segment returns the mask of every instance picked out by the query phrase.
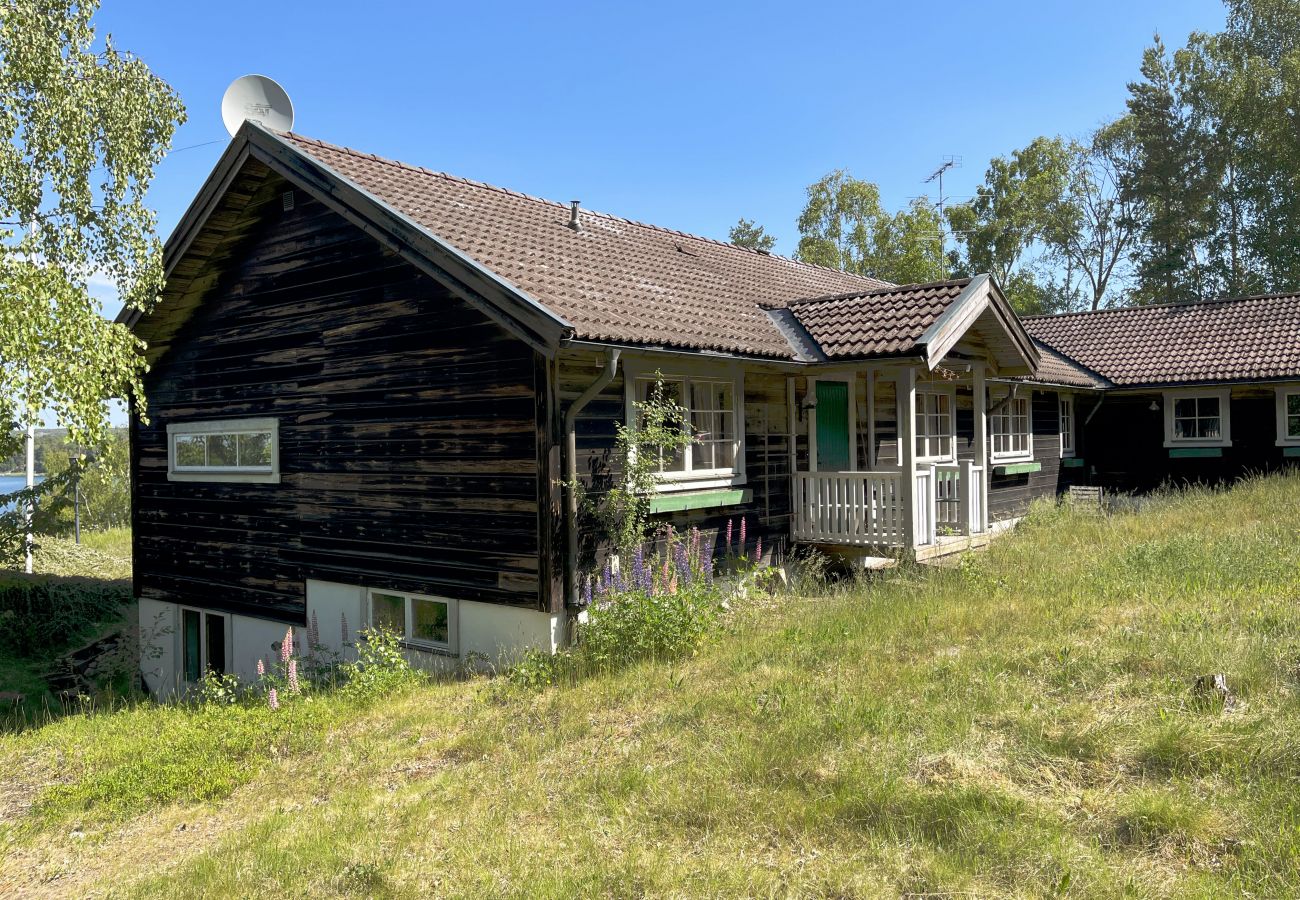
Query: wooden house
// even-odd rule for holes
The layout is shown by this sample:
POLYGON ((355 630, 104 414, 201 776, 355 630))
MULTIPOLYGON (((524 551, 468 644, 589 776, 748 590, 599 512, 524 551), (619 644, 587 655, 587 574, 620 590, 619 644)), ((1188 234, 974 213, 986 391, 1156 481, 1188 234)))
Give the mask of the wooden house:
POLYGON ((1194 350, 1165 335, 1145 351, 1135 334, 1178 311, 1119 321, 1120 313, 1019 320, 990 276, 901 287, 461 179, 245 123, 166 245, 167 287, 153 309, 122 316, 147 346, 147 421, 132 417, 135 586, 145 640, 143 668, 154 691, 170 694, 209 669, 250 675, 290 629, 316 628, 321 644, 337 648, 367 622, 391 626, 430 665, 562 645, 599 543, 564 486, 576 477, 598 486, 616 477, 614 433, 658 376, 690 410, 696 438, 689 451, 665 462, 652 510, 659 519, 714 534, 740 517, 777 557, 799 542, 845 554, 934 556, 980 544, 1037 498, 1100 479, 1123 485, 1273 466, 1300 446, 1296 297, 1266 300, 1279 327, 1258 320, 1242 340, 1269 346, 1269 367, 1214 368, 1219 427, 1207 392, 1176 393, 1205 372, 1170 368, 1170 382, 1124 366, 1153 357, 1223 355, 1217 334, 1194 350), (1112 358, 1087 335, 1113 333, 1137 343, 1112 358), (1265 452, 1260 434, 1276 424, 1278 445, 1265 452), (1232 439, 1248 435, 1252 450, 1237 457, 1232 439), (1170 454, 1156 453, 1163 414, 1170 454))

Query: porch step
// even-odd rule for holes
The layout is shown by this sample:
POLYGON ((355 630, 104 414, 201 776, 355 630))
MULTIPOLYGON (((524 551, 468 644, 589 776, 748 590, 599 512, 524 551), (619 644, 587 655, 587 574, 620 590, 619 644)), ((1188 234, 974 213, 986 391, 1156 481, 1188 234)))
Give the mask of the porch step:
POLYGON ((954 564, 961 553, 987 547, 991 539, 991 533, 985 533, 973 535, 940 536, 934 544, 915 548, 915 558, 917 562, 938 565, 954 564))

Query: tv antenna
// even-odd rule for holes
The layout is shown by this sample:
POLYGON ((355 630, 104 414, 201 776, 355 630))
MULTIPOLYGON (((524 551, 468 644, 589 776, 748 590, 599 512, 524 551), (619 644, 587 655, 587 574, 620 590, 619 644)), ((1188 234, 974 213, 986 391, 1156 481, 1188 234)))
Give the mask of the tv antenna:
POLYGON ((936 205, 938 210, 941 224, 943 220, 944 207, 946 200, 943 189, 943 181, 945 173, 950 170, 962 167, 962 155, 944 155, 938 168, 925 179, 924 183, 938 182, 938 197, 936 205))
POLYGON ((233 137, 246 120, 254 122, 272 130, 284 132, 292 130, 294 120, 293 105, 285 89, 271 78, 257 74, 249 74, 234 80, 226 90, 221 103, 221 115, 227 131, 233 137))

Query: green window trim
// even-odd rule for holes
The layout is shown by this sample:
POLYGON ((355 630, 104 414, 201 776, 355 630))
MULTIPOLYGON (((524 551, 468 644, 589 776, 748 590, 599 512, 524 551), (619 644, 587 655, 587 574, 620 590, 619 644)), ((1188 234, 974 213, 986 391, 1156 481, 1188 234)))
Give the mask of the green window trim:
POLYGON ((1061 466, 1064 468, 1083 468, 1085 463, 1083 457, 1066 457, 1061 459, 1061 466))
POLYGON ((1284 447, 1283 450, 1283 456, 1286 458, 1300 458, 1300 446, 1284 447))
POLYGON ((994 467, 994 473, 998 475, 1010 475, 1031 473, 1040 471, 1042 467, 1041 462, 1026 462, 998 465, 994 467))
POLYGON ((650 502, 650 511, 653 514, 728 506, 751 502, 752 498, 752 489, 722 489, 699 492, 663 494, 653 497, 650 502))
POLYGON ((1220 458, 1224 455, 1221 447, 1184 447, 1182 448, 1171 448, 1169 451, 1169 458, 1173 459, 1184 458, 1220 458))

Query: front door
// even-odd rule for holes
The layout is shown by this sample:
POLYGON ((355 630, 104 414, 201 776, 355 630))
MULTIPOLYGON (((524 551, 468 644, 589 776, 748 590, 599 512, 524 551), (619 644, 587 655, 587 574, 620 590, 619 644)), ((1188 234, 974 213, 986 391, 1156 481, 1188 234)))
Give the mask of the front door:
POLYGON ((848 382, 839 381, 819 381, 815 382, 816 398, 817 471, 822 472, 851 471, 855 468, 851 462, 848 408, 849 398, 848 382))

